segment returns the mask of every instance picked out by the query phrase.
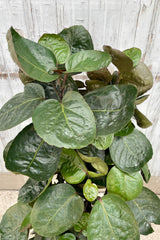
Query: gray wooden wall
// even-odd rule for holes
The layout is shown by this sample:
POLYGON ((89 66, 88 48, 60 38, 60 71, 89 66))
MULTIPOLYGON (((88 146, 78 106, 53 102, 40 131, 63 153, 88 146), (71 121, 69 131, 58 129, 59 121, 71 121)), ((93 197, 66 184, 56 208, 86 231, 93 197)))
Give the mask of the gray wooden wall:
MULTIPOLYGON (((0 106, 17 93, 22 91, 23 87, 16 77, 17 67, 13 62, 7 49, 7 44, 5 36, 8 29, 12 26, 23 31, 26 37, 35 41, 45 32, 53 33, 57 33, 65 27, 77 24, 82 24, 88 29, 92 36, 94 42, 95 48, 101 50, 104 43, 115 48, 123 50, 134 46, 140 48, 143 53, 143 60, 150 68, 154 76, 154 86, 150 93, 150 97, 140 108, 152 122, 153 126, 144 131, 147 136, 153 145, 154 153, 153 159, 150 163, 150 168, 153 176, 160 176, 160 0, 13 0, 0 0, 0 106)), ((0 172, 5 171, 2 154, 3 149, 7 142, 13 138, 28 122, 25 122, 17 127, 0 133, 0 172)))

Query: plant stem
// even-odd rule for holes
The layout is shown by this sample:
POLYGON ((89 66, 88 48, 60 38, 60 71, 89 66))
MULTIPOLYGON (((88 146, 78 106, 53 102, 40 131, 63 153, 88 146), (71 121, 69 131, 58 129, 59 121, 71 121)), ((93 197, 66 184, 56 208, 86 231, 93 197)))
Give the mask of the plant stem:
POLYGON ((52 179, 54 175, 52 177, 48 179, 48 183, 47 184, 43 190, 39 195, 38 197, 40 197, 45 191, 49 186, 52 181, 52 179))

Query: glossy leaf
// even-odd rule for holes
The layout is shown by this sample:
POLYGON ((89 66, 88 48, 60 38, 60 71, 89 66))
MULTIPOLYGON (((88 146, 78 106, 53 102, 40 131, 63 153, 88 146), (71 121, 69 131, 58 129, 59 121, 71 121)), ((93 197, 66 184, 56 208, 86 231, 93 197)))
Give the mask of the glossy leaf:
POLYGON ((65 63, 67 59, 70 55, 70 48, 66 41, 60 36, 56 34, 43 34, 39 40, 38 43, 43 46, 51 50, 56 57, 59 64, 61 64, 65 63))
POLYGON ((18 200, 19 202, 28 203, 29 203, 35 200, 43 190, 45 187, 47 183, 47 181, 43 181, 39 182, 33 179, 29 178, 27 181, 22 187, 19 191, 18 200))
POLYGON ((63 98, 62 103, 56 100, 48 100, 38 106, 34 112, 33 116, 33 120, 34 126, 39 136, 40 136, 49 144, 54 145, 58 147, 72 148, 72 149, 85 147, 92 142, 95 137, 96 128, 95 124, 95 120, 92 112, 88 105, 84 100, 82 96, 79 93, 72 91, 67 92, 63 98))
POLYGON ((28 235, 27 231, 23 232, 20 232, 20 227, 23 220, 26 216, 31 210, 31 206, 30 208, 27 204, 19 203, 17 203, 8 209, 4 215, 1 222, 0 227, 1 236, 1 240, 26 240, 28 235))
POLYGON ((123 172, 117 168, 115 167, 113 167, 107 176, 107 192, 117 194, 125 200, 127 201, 131 200, 135 198, 139 195, 142 190, 143 185, 143 181, 141 176, 139 172, 134 173, 129 175, 129 174, 123 172))
POLYGON ((147 128, 151 126, 152 124, 145 115, 140 112, 136 107, 135 109, 134 116, 137 122, 137 125, 142 128, 147 128))
POLYGON ((139 97, 138 97, 135 102, 136 105, 138 105, 142 103, 146 100, 148 99, 149 95, 144 95, 139 97))
POLYGON ((85 26, 80 25, 76 25, 71 27, 63 29, 59 34, 68 44, 70 47, 72 53, 75 53, 84 50, 93 50, 93 43, 91 37, 89 33, 84 27, 85 26))
POLYGON ((106 84, 110 82, 112 80, 112 76, 108 69, 105 67, 103 68, 95 71, 87 72, 87 74, 88 78, 92 80, 98 80, 106 83, 106 84))
POLYGON ((82 215, 84 209, 84 205, 82 200, 79 195, 77 195, 75 190, 71 185, 65 184, 57 184, 59 185, 54 185, 47 189, 38 199, 34 205, 33 208, 31 216, 31 220, 33 228, 38 234, 43 236, 50 237, 59 235, 71 228, 76 222, 78 222, 82 215), (54 226, 54 228, 52 227, 50 226, 54 226))
POLYGON ((98 186, 97 188, 96 184, 92 183, 92 182, 89 178, 84 185, 83 188, 83 193, 85 197, 87 200, 92 202, 93 201, 97 198, 98 194, 98 186))
POLYGON ((3 152, 3 157, 4 161, 6 161, 8 153, 8 152, 13 141, 12 139, 5 147, 4 151, 3 152))
POLYGON ((126 126, 116 133, 113 135, 118 136, 126 136, 131 133, 132 133, 135 127, 133 123, 130 121, 129 122, 126 126))
POLYGON ((150 190, 144 187, 142 191, 138 196, 137 198, 131 201, 127 202, 129 206, 134 214, 136 220, 139 225, 140 233, 144 235, 145 235, 149 234, 153 232, 153 230, 150 224, 151 223, 160 224, 160 211, 159 213, 160 205, 160 200, 156 195, 155 193, 154 193, 150 190))
POLYGON ((110 86, 106 86, 88 93, 85 95, 85 99, 88 104, 92 110, 94 114, 96 120, 97 132, 97 136, 102 136, 114 133, 120 130, 128 123, 134 112, 134 104, 137 93, 136 89, 134 86, 128 85, 130 86, 124 85, 112 85, 110 86))
POLYGON ((153 84, 153 77, 151 72, 147 66, 143 63, 141 62, 129 72, 123 72, 120 77, 121 79, 120 83, 123 84, 131 84, 137 86, 138 96, 143 94, 151 88, 153 84))
POLYGON ((60 156, 61 152, 61 149, 49 145, 45 142, 39 137, 34 129, 32 124, 31 124, 26 127, 17 135, 12 144, 8 152, 7 158, 5 163, 8 170, 26 175, 38 181, 48 180, 47 179, 54 175, 54 174, 57 169, 60 156))
POLYGON ((8 32, 7 34, 7 38, 10 52, 13 59, 22 71, 24 72, 30 77, 39 81, 44 82, 50 82, 58 78, 58 74, 52 75, 50 75, 49 72, 52 69, 56 69, 57 65, 56 57, 54 55, 50 50, 44 47, 39 44, 32 41, 24 38, 21 36, 11 27, 8 32))
POLYGON ((26 216, 22 222, 20 229, 20 232, 23 232, 31 227, 31 210, 26 216))
POLYGON ((88 212, 84 212, 81 217, 79 221, 74 225, 74 230, 77 232, 82 232, 83 230, 87 230, 88 219, 89 219, 90 214, 88 212))
POLYGON ((138 48, 132 47, 134 48, 127 49, 123 51, 133 62, 133 67, 137 66, 137 65, 139 62, 141 58, 141 54, 142 54, 140 49, 138 48))
POLYGON ((145 182, 148 183, 150 179, 151 175, 150 171, 148 167, 148 164, 146 164, 142 167, 141 172, 142 176, 145 182))
POLYGON ((129 71, 133 68, 133 63, 131 59, 124 53, 117 49, 113 49, 109 46, 103 46, 104 51, 110 54, 112 58, 112 63, 118 68, 120 72, 129 71))
POLYGON ((92 209, 88 224, 87 231, 87 239, 90 240, 110 239, 115 240, 119 239, 124 240, 138 240, 140 239, 138 227, 134 217, 131 211, 125 202, 119 197, 117 195, 109 194, 110 195, 106 195, 96 202, 92 209))
POLYGON ((100 150, 104 150, 108 148, 112 143, 114 138, 114 134, 108 134, 110 135, 102 136, 97 136, 94 140, 92 144, 98 149, 100 150))
POLYGON ((74 150, 70 149, 63 149, 60 160, 61 167, 60 168, 61 173, 64 178, 68 183, 73 184, 77 184, 83 181, 86 176, 87 170, 87 169, 85 165, 79 156, 74 150))
POLYGON ((63 235, 59 237, 59 240, 76 240, 75 234, 74 236, 72 233, 67 233, 63 234, 63 235))
POLYGON ((103 160, 105 159, 105 152, 104 150, 100 150, 96 148, 96 147, 92 145, 88 145, 87 147, 77 150, 82 154, 90 157, 97 157, 103 160))
POLYGON ((6 103, 3 106, 0 110, 0 131, 6 130, 11 128, 17 125, 27 119, 31 117, 35 108, 44 100, 45 96, 45 94, 43 89, 39 84, 29 83, 31 84, 27 84, 24 88, 24 93, 19 93, 17 94, 6 103))
POLYGON ((110 55, 104 52, 93 50, 87 50, 85 51, 81 51, 77 53, 71 55, 67 60, 66 64, 66 68, 67 72, 81 72, 92 71, 100 69, 109 65, 111 61, 111 59, 110 55))
POLYGON ((128 173, 131 173, 139 171, 151 158, 153 153, 151 144, 144 134, 139 131, 135 129, 132 133, 126 136, 120 137, 115 137, 111 146, 110 147, 110 151, 111 157, 115 165, 121 170, 128 173))

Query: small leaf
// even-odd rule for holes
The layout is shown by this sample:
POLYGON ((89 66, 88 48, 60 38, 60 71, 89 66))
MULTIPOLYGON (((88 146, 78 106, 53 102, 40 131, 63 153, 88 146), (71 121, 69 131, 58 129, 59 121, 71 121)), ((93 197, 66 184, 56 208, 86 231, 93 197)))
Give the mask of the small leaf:
POLYGON ((47 181, 44 181, 38 182, 31 178, 30 177, 27 181, 22 187, 19 191, 18 200, 18 202, 29 203, 35 200, 43 190, 45 187, 47 183, 47 181))
POLYGON ((31 210, 31 206, 30 208, 27 204, 22 203, 18 203, 14 205, 7 210, 3 217, 0 225, 1 239, 4 240, 26 240, 27 238, 28 233, 27 231, 23 232, 20 232, 20 227, 23 220, 26 216, 31 210))
POLYGON ((142 167, 141 172, 142 176, 145 182, 148 183, 150 179, 151 175, 150 171, 148 167, 148 164, 146 164, 142 167))
POLYGON ((131 174, 130 175, 119 170, 118 168, 114 167, 113 167, 107 176, 107 191, 110 193, 118 194, 120 196, 125 200, 127 201, 131 200, 135 198, 139 195, 142 190, 143 185, 143 181, 141 176, 139 172, 138 172, 131 174))
POLYGON ((23 221, 20 228, 20 232, 24 232, 26 230, 31 227, 31 210, 26 216, 23 221))
POLYGON ((88 93, 84 96, 85 99, 88 104, 92 110, 94 114, 96 120, 97 132, 97 136, 102 136, 114 133, 120 130, 128 123, 134 112, 134 104, 137 93, 136 89, 134 86, 130 85, 112 85, 110 86, 106 86, 88 93))
POLYGON ((119 50, 115 49, 113 49, 109 46, 103 46, 104 51, 110 54, 112 58, 112 63, 118 68, 120 72, 129 71, 133 68, 133 63, 131 59, 124 53, 119 50))
POLYGON ((126 126, 116 133, 113 135, 118 136, 126 136, 131 133, 132 133, 135 127, 133 123, 130 121, 129 122, 126 126))
POLYGON ((112 80, 112 76, 108 69, 105 67, 103 68, 95 71, 87 72, 87 74, 88 78, 92 80, 96 80, 104 82, 107 84, 108 83, 112 80))
POLYGON ((88 230, 87 229, 88 220, 90 215, 88 212, 84 212, 81 217, 79 221, 74 225, 74 229, 76 232, 80 232, 84 230, 88 230))
POLYGON ((135 102, 135 105, 138 105, 142 103, 146 100, 148 99, 149 95, 144 95, 139 97, 138 97, 135 102))
POLYGON ((75 190, 71 185, 65 184, 57 184, 59 185, 54 185, 48 188, 38 199, 34 205, 33 208, 31 215, 31 220, 33 228, 39 235, 45 236, 47 237, 51 237, 59 235, 63 233, 72 227, 77 222, 78 222, 82 215, 84 208, 84 204, 81 198, 77 195, 75 190), (54 226, 54 228, 52 227, 50 226, 54 226))
POLYGON ((72 53, 75 53, 84 50, 93 50, 93 43, 91 37, 89 33, 84 27, 85 26, 79 25, 74 25, 76 26, 71 26, 73 27, 63 29, 59 34, 59 36, 60 36, 67 42, 70 47, 72 53))
POLYGON ((140 49, 138 48, 132 47, 134 48, 127 49, 123 51, 126 55, 127 56, 133 61, 133 67, 137 66, 137 65, 139 62, 141 58, 141 54, 142 54, 140 49))
POLYGON ((95 137, 96 131, 95 120, 92 112, 88 105, 84 100, 84 98, 77 92, 71 91, 67 92, 63 98, 62 103, 56 100, 52 99, 46 101, 38 106, 34 112, 33 116, 33 120, 34 126, 39 136, 43 138, 48 144, 66 148, 78 149, 86 146, 92 142, 95 137))
POLYGON ((87 170, 87 169, 85 165, 79 156, 74 150, 70 149, 63 149, 60 160, 61 167, 60 168, 61 173, 64 178, 68 183, 73 184, 77 184, 83 181, 86 176, 87 170))
POLYGON ((72 233, 67 233, 63 234, 63 235, 59 237, 59 240, 76 240, 75 234, 74 236, 72 233))
POLYGON ((133 213, 137 222, 139 225, 140 233, 144 235, 147 235, 153 232, 153 230, 150 224, 151 223, 160 224, 160 211, 159 213, 160 205, 160 200, 156 195, 155 193, 154 193, 150 190, 144 187, 141 193, 139 194, 137 198, 131 201, 127 202, 133 213))
POLYGON ((115 165, 121 170, 128 173, 131 173, 139 171, 151 158, 153 153, 151 144, 144 134, 139 131, 135 129, 134 130, 131 134, 121 137, 115 137, 111 146, 110 147, 110 151, 111 157, 115 165))
POLYGON ((98 149, 100 150, 104 150, 108 148, 109 148, 112 143, 114 138, 114 134, 108 134, 110 135, 102 136, 97 136, 94 140, 92 144, 98 149))
POLYGON ((92 91, 101 87, 104 87, 105 85, 105 83, 101 81, 97 80, 86 80, 85 85, 86 83, 86 90, 88 91, 92 91))
POLYGON ((83 188, 83 193, 85 197, 87 200, 92 202, 93 201, 97 198, 98 194, 98 186, 97 188, 96 184, 92 183, 92 182, 89 178, 84 185, 83 188))
POLYGON ((103 196, 99 201, 97 201, 94 205, 90 215, 87 230, 87 239, 90 240, 111 239, 114 240, 122 239, 120 240, 138 240, 140 239, 139 230, 136 222, 134 217, 131 211, 125 202, 121 198, 116 195, 110 194, 103 196))
POLYGON ((8 32, 7 35, 7 39, 9 47, 10 52, 11 50, 11 55, 13 59, 22 71, 24 72, 30 77, 39 81, 44 82, 50 82, 58 78, 58 74, 52 75, 48 73, 51 69, 55 69, 57 65, 57 62, 55 57, 53 53, 48 49, 44 47, 39 44, 32 41, 24 38, 22 37, 11 27, 8 32))
POLYGON ((32 83, 28 84, 24 87, 24 93, 21 93, 17 94, 6 103, 3 106, 0 110, 0 131, 6 130, 11 128, 17 125, 27 119, 31 117, 35 108, 44 100, 45 96, 44 90, 43 89, 39 84, 32 83))
POLYGON ((97 157, 103 160, 105 159, 105 152, 104 150, 100 150, 96 148, 96 147, 92 145, 88 145, 87 147, 80 149, 79 150, 80 153, 87 156, 92 157, 97 157))
POLYGON ((56 57, 59 64, 61 64, 65 63, 67 59, 70 55, 70 48, 66 41, 60 36, 56 34, 43 34, 39 40, 38 43, 43 46, 51 50, 56 57))
POLYGON ((92 71, 100 69, 109 65, 111 61, 111 59, 110 55, 104 52, 93 50, 88 50, 84 51, 81 51, 77 53, 71 55, 67 60, 66 65, 66 69, 68 73, 73 72, 81 72, 92 71))
POLYGON ((147 128, 151 126, 152 124, 147 118, 147 117, 140 112, 136 107, 135 109, 134 116, 137 122, 137 125, 142 128, 147 128))
POLYGON ((26 127, 17 135, 12 144, 8 152, 7 157, 5 164, 6 164, 6 168, 11 171, 20 173, 28 176, 38 181, 41 181, 46 180, 52 176, 53 176, 57 169, 60 156, 61 152, 61 149, 49 145, 45 142, 39 137, 34 129, 32 124, 31 124, 26 127))

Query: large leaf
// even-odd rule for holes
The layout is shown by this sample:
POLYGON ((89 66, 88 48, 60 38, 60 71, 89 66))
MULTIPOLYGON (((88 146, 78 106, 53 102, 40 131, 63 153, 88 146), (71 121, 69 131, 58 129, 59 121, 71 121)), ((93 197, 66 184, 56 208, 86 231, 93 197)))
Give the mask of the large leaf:
POLYGON ((130 71, 123 72, 120 77, 121 79, 120 83, 123 84, 132 84, 136 86, 138 91, 138 96, 143 94, 151 88, 153 84, 153 77, 151 71, 149 69, 144 63, 140 62, 139 63, 139 64, 130 71))
POLYGON ((63 98, 62 103, 56 100, 48 100, 38 106, 34 112, 33 116, 33 120, 34 126, 39 136, 41 136, 44 140, 50 144, 58 147, 73 148, 81 148, 86 146, 92 142, 95 137, 96 131, 95 120, 92 112, 88 105, 84 100, 82 96, 79 93, 72 91, 67 92, 63 98))
POLYGON ((154 193, 150 190, 144 187, 142 191, 138 196, 137 198, 133 200, 128 202, 128 204, 134 214, 136 220, 139 225, 140 233, 144 235, 145 235, 149 234, 153 232, 153 230, 150 224, 151 223, 160 224, 160 210, 159 212, 160 206, 160 200, 156 195, 155 193, 154 193))
POLYGON ((140 49, 138 48, 132 47, 134 48, 127 49, 123 51, 133 62, 133 67, 135 67, 139 62, 141 58, 141 54, 142 54, 140 49))
POLYGON ((97 136, 94 140, 92 144, 98 149, 100 150, 104 150, 108 148, 112 143, 114 138, 114 134, 108 134, 110 135, 102 136, 97 136))
POLYGON ((98 194, 98 186, 97 188, 96 184, 92 183, 92 182, 89 178, 84 185, 83 188, 83 193, 85 197, 87 200, 92 202, 93 201, 97 198, 98 194))
POLYGON ((142 190, 143 185, 143 181, 141 176, 139 172, 134 173, 130 174, 130 175, 119 170, 118 168, 114 167, 113 167, 107 176, 107 191, 110 193, 112 193, 120 195, 123 199, 127 201, 131 200, 135 198, 139 195, 142 190))
POLYGON ((33 179, 29 178, 27 181, 22 187, 19 191, 18 200, 19 202, 28 203, 29 203, 35 200, 43 190, 45 187, 47 183, 47 181, 43 181, 39 182, 33 179))
POLYGON ((0 227, 1 236, 1 240, 27 240, 27 235, 28 235, 27 231, 23 232, 21 232, 19 231, 23 220, 30 211, 32 209, 27 204, 21 203, 17 203, 8 209, 4 215, 1 222, 0 227))
POLYGON ((45 94, 43 89, 39 84, 29 83, 31 84, 27 84, 24 88, 24 93, 21 93, 17 94, 6 103, 4 105, 0 110, 0 131, 6 130, 15 126, 27 119, 31 117, 35 108, 44 100, 45 94))
POLYGON ((46 180, 52 176, 54 176, 53 175, 57 169, 60 156, 61 152, 61 150, 62 149, 51 146, 46 143, 39 137, 34 129, 32 124, 31 124, 26 127, 17 135, 12 144, 8 152, 7 158, 5 163, 8 170, 26 175, 38 181, 46 180))
POLYGON ((111 58, 109 54, 104 52, 93 50, 85 50, 87 51, 82 51, 71 55, 67 60, 66 64, 66 68, 67 72, 79 72, 92 71, 100 69, 109 65, 111 61, 111 58))
POLYGON ((153 153, 151 144, 144 134, 139 131, 135 129, 134 130, 131 134, 121 137, 115 137, 111 146, 110 147, 110 151, 111 157, 115 165, 120 169, 125 172, 130 173, 139 171, 151 158, 153 153))
POLYGON ((137 92, 135 87, 131 85, 127 86, 127 85, 113 85, 109 86, 106 86, 86 94, 85 99, 89 105, 93 112, 96 120, 97 131, 97 135, 107 135, 113 133, 114 133, 120 130, 128 123, 134 112, 134 103, 136 98, 137 92))
POLYGON ((136 107, 135 109, 134 116, 137 122, 137 125, 142 128, 147 128, 151 126, 152 124, 145 115, 140 112, 136 107))
POLYGON ((31 215, 31 219, 32 225, 35 231, 40 235, 48 237, 56 236, 60 234, 61 234, 69 229, 77 222, 78 222, 82 215, 84 209, 84 205, 82 200, 79 195, 77 195, 75 190, 71 185, 65 184, 59 184, 50 187, 40 196, 34 205, 33 208, 31 215))
POLYGON ((112 58, 112 63, 118 68, 120 72, 129 71, 133 68, 133 63, 131 59, 124 53, 117 49, 113 49, 109 46, 103 46, 104 51, 110 54, 112 58))
POLYGON ((73 27, 63 29, 59 34, 69 45, 72 53, 74 53, 78 52, 82 50, 93 50, 93 43, 91 37, 89 33, 84 27, 85 26, 79 25, 74 25, 76 26, 71 26, 73 27))
POLYGON ((73 150, 71 149, 63 149, 60 159, 60 166, 61 164, 60 170, 62 175, 67 182, 71 184, 77 184, 83 181, 86 176, 87 170, 86 166, 85 165, 78 154, 73 150))
POLYGON ((60 36, 56 34, 43 34, 39 40, 38 43, 43 46, 46 47, 52 51, 56 57, 59 64, 61 64, 65 63, 67 59, 70 55, 70 48, 66 41, 60 36))
POLYGON ((91 212, 91 213, 88 224, 87 233, 87 239, 90 240, 103 240, 107 239, 118 240, 138 240, 140 239, 138 226, 133 215, 131 211, 125 202, 119 197, 117 195, 109 194, 110 195, 106 195, 96 202, 91 212))
POLYGON ((58 74, 52 75, 50 75, 49 72, 52 69, 56 69, 57 65, 56 57, 54 55, 50 50, 44 47, 39 44, 32 41, 24 38, 21 36, 11 27, 8 32, 7 34, 7 38, 10 52, 13 59, 20 68, 23 71, 30 77, 39 81, 44 82, 50 82, 58 78, 58 74))

